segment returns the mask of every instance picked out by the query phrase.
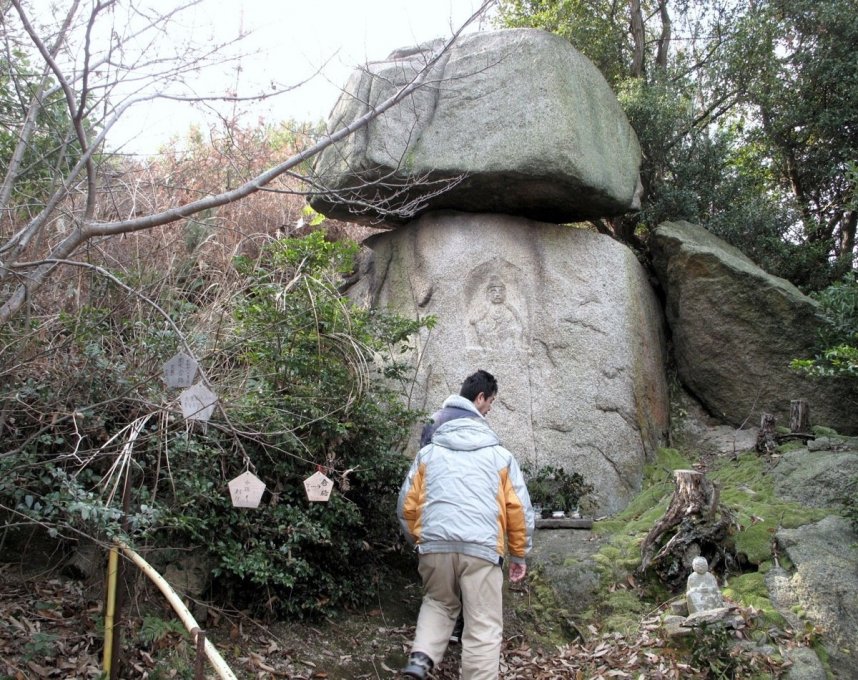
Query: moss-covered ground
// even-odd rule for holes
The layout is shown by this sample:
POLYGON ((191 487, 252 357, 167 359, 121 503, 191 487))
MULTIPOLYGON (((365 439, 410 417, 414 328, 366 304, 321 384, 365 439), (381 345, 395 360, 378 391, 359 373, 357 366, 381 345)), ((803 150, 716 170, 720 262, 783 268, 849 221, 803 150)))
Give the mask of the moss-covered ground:
MULTIPOLYGON (((784 501, 777 497, 770 474, 771 461, 753 451, 731 456, 708 458, 704 464, 692 451, 662 448, 646 468, 642 489, 622 513, 594 524, 593 531, 602 537, 604 545, 593 557, 600 573, 601 585, 595 602, 588 610, 576 614, 573 631, 596 631, 626 637, 640 635, 642 626, 651 625, 653 617, 667 612, 670 601, 682 598, 683 594, 670 592, 651 577, 641 577, 636 573, 641 561, 640 547, 648 532, 666 511, 674 491, 673 470, 693 468, 703 469, 719 490, 720 502, 733 514, 735 521, 735 548, 742 571, 723 575, 723 592, 727 599, 751 614, 749 624, 750 636, 760 639, 775 629, 786 628, 786 623, 770 600, 764 577, 776 562, 787 569, 786 557, 777 553, 773 537, 779 527, 797 527, 823 518, 827 512, 784 501)), ((540 610, 545 614, 553 612, 549 587, 537 587, 540 610)), ((676 654, 691 656, 697 643, 687 639, 676 643, 676 654)), ((568 626, 553 631, 557 635, 568 631, 568 626)))

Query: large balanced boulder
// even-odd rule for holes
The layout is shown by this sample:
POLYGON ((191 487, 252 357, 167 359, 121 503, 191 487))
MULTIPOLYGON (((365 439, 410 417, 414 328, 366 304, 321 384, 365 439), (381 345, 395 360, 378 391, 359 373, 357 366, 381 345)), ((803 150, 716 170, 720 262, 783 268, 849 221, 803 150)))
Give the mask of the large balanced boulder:
POLYGON ((457 393, 463 378, 480 367, 498 376, 500 392, 488 419, 506 446, 532 469, 551 464, 579 473, 595 487, 597 512, 613 512, 624 507, 640 488, 645 460, 665 438, 668 422, 668 405, 664 361, 665 350, 660 307, 644 271, 631 250, 606 236, 587 231, 503 215, 434 212, 400 229, 380 233, 367 241, 373 253, 372 263, 348 293, 360 302, 413 318, 434 315, 437 324, 418 337, 412 360, 417 379, 411 405, 432 413, 450 393, 457 393))
MULTIPOLYGON (((352 222, 399 225, 428 210, 447 208, 467 211, 503 213, 558 223, 622 214, 635 206, 640 160, 640 145, 612 90, 596 67, 566 40, 537 29, 510 29, 462 35, 437 61, 422 87, 366 126, 318 155, 314 168, 317 189, 310 204, 324 215, 352 222)), ((370 63, 353 73, 329 119, 328 128, 332 133, 364 115, 413 80, 444 42, 440 41, 392 53, 387 60, 370 63)))
POLYGON ((858 431, 855 404, 858 397, 855 380, 811 378, 790 368, 790 360, 814 356, 817 330, 823 322, 816 303, 786 280, 767 274, 742 253, 702 227, 687 222, 661 223, 651 239, 654 266, 666 297, 665 310, 672 337, 677 373, 690 392, 716 417, 734 425, 759 424, 761 413, 773 413, 783 425, 788 423, 791 400, 807 399, 812 423, 829 426, 847 434, 858 431))

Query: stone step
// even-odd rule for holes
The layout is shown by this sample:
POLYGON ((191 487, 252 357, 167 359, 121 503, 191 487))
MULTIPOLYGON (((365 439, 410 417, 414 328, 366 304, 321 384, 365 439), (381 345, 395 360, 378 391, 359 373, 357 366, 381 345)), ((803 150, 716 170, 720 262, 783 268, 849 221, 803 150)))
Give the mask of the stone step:
POLYGON ((588 518, 579 518, 575 519, 571 518, 544 518, 537 518, 535 522, 536 529, 591 529, 593 525, 593 520, 588 518))

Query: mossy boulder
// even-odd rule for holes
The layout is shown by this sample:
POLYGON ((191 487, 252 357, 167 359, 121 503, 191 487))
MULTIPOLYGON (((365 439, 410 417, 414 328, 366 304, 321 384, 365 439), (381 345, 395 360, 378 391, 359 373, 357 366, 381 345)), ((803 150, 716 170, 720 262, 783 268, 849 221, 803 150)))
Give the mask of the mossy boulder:
POLYGON ((816 354, 817 331, 824 323, 817 303, 784 279, 770 275, 735 248, 698 225, 685 222, 667 222, 658 226, 651 240, 654 267, 666 294, 665 314, 672 333, 677 371, 684 385, 704 404, 711 414, 731 424, 759 423, 762 413, 773 413, 781 423, 789 422, 790 400, 805 399, 809 402, 811 424, 825 424, 847 434, 858 434, 854 405, 858 399, 858 381, 842 378, 816 378, 790 369, 792 359, 812 357, 816 354))
POLYGON ((780 497, 794 501, 806 506, 817 508, 829 508, 840 507, 853 491, 853 481, 858 475, 858 448, 838 450, 810 452, 805 446, 782 454, 777 466, 771 471, 775 490, 780 497))

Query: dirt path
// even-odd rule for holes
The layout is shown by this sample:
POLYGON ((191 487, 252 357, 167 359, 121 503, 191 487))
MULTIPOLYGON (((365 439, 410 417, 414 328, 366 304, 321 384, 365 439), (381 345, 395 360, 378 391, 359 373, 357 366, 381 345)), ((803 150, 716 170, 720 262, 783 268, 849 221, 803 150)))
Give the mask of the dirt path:
MULTIPOLYGON (((412 639, 420 595, 418 583, 403 577, 402 581, 379 584, 377 606, 361 611, 344 612, 316 624, 282 621, 262 623, 238 612, 210 611, 204 624, 212 640, 240 680, 279 678, 294 680, 377 680, 397 677, 412 639)), ((101 601, 95 588, 51 572, 23 574, 16 565, 0 564, 0 680, 28 680, 32 678, 100 678, 102 663, 101 601)), ((647 622, 634 640, 592 631, 589 639, 560 648, 540 649, 529 640, 533 624, 519 614, 528 596, 526 592, 513 595, 519 602, 508 601, 500 680, 561 680, 606 677, 648 677, 693 679, 705 677, 681 661, 658 635, 658 620, 647 622)), ((170 612, 164 609, 159 599, 140 592, 127 609, 133 618, 125 629, 122 679, 193 678, 193 649, 170 612)), ((433 676, 434 680, 457 680, 460 649, 452 645, 433 676)))

